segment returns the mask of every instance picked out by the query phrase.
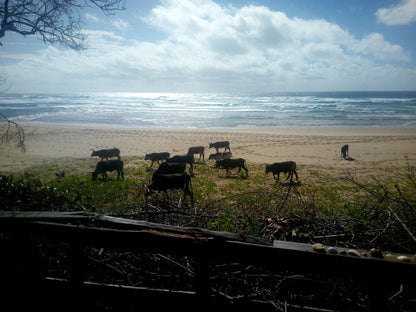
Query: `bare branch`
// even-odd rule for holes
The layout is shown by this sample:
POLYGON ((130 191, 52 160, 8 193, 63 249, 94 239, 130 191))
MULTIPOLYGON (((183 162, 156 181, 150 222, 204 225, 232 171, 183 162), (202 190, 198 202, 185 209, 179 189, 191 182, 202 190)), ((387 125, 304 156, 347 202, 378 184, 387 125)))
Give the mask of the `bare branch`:
POLYGON ((15 122, 9 120, 4 114, 0 113, 0 117, 3 118, 6 123, 5 129, 3 134, 1 137, 0 145, 4 145, 6 146, 10 144, 8 143, 15 142, 15 149, 19 149, 23 152, 27 151, 26 150, 24 143, 25 139, 25 136, 23 128, 18 124, 15 122))
POLYGON ((23 36, 36 35, 45 43, 49 43, 53 45, 60 44, 66 47, 77 51, 86 49, 85 41, 87 37, 82 32, 83 15, 82 10, 88 7, 95 7, 99 9, 106 15, 113 15, 116 11, 125 9, 125 0, 26 0, 22 1, 12 0, 6 0, 0 4, 0 38, 4 37, 7 32, 13 32, 23 36))

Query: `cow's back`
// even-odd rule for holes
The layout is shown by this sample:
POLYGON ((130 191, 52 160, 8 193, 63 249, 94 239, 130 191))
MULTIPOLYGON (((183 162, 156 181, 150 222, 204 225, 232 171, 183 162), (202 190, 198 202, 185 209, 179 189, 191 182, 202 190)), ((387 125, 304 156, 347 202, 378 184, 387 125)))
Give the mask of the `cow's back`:
POLYGON ((286 161, 288 162, 275 163, 266 166, 266 173, 271 172, 273 173, 286 172, 284 173, 296 170, 296 163, 292 161, 286 161))
POLYGON ((191 155, 195 154, 204 153, 205 149, 205 147, 203 146, 196 146, 194 147, 190 147, 188 150, 188 151, 187 155, 191 155))
POLYGON ((186 168, 186 164, 182 163, 177 163, 165 162, 161 164, 160 164, 159 168, 156 170, 155 174, 169 174, 184 173, 186 168))

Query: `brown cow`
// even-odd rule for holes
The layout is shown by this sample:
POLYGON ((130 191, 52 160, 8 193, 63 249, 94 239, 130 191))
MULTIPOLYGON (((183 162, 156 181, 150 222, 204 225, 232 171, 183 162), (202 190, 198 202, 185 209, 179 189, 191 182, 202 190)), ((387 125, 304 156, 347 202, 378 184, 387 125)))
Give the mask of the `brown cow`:
POLYGON ((204 154, 205 148, 204 146, 198 146, 194 147, 190 147, 187 154, 189 156, 193 156, 195 154, 199 154, 199 158, 200 160, 202 156, 203 161, 205 162, 204 154))
POLYGON ((288 176, 286 180, 290 178, 293 179, 293 174, 295 174, 297 182, 298 180, 298 175, 296 171, 296 163, 293 161, 287 161, 285 162, 279 163, 275 163, 266 165, 266 174, 271 171, 273 174, 273 178, 277 180, 278 181, 280 173, 288 173, 288 176), (275 177, 277 174, 277 179, 275 177))

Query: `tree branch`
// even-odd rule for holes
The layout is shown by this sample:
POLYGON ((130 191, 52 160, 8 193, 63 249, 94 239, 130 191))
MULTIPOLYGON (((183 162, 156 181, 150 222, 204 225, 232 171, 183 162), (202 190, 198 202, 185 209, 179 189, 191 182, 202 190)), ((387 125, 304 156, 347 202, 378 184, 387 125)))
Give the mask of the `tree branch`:
POLYGON ((0 113, 0 117, 4 118, 4 119, 7 123, 6 129, 2 136, 1 137, 1 145, 3 145, 7 146, 10 142, 15 141, 17 141, 15 148, 19 149, 23 152, 27 151, 26 150, 24 143, 25 139, 25 136, 23 128, 18 124, 15 122, 9 120, 4 114, 0 113), (11 133, 12 124, 13 126, 14 124, 16 131, 13 133, 11 133))
POLYGON ((125 0, 28 0, 24 1, 10 0, 5 0, 0 6, 0 38, 4 37, 7 32, 13 32, 25 36, 38 34, 42 41, 53 45, 60 44, 68 48, 76 50, 82 50, 86 49, 85 41, 86 37, 82 32, 82 10, 87 7, 95 7, 99 9, 106 15, 112 15, 116 11, 125 9, 125 0))

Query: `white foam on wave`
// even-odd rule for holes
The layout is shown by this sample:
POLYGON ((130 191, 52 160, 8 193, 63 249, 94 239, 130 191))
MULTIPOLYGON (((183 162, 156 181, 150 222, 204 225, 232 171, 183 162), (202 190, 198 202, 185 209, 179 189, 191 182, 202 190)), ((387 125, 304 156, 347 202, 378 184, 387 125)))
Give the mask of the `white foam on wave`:
POLYGON ((416 92, 396 92, 334 93, 306 93, 256 95, 202 94, 160 93, 89 93, 75 94, 21 95, 1 94, 2 112, 11 118, 21 122, 34 122, 80 124, 104 124, 159 127, 226 127, 249 126, 394 126, 410 127, 416 123, 416 92))

